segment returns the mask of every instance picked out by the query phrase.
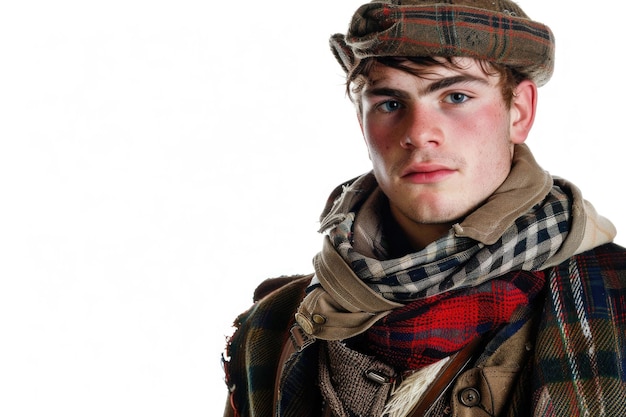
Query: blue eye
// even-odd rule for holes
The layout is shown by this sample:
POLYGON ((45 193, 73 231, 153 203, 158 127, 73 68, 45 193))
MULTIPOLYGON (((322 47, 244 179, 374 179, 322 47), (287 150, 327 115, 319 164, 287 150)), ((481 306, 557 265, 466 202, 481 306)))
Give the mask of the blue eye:
POLYGON ((468 100, 470 98, 465 94, 456 92, 448 95, 446 97, 445 101, 446 101, 453 104, 460 104, 468 100))
POLYGON ((393 112, 401 108, 403 106, 397 101, 391 100, 380 103, 378 107, 381 111, 389 113, 393 112))

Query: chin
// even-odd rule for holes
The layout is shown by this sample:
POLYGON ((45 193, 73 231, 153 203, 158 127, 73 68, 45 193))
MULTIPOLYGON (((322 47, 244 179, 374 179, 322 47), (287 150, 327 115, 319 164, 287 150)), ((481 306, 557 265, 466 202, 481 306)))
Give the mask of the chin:
POLYGON ((449 225, 450 227, 454 224, 459 222, 461 218, 457 217, 453 217, 443 216, 439 217, 431 216, 423 216, 425 217, 415 219, 416 223, 427 225, 449 225))
POLYGON ((463 216, 457 213, 453 212, 429 212, 417 211, 419 212, 414 212, 409 216, 415 223, 431 225, 440 224, 453 224, 457 222, 463 216))
POLYGON ((440 205, 434 205, 422 206, 412 210, 410 210, 412 219, 418 223, 427 224, 451 224, 455 223, 466 216, 472 209, 465 209, 459 210, 459 204, 448 204, 444 205, 438 204, 440 205))

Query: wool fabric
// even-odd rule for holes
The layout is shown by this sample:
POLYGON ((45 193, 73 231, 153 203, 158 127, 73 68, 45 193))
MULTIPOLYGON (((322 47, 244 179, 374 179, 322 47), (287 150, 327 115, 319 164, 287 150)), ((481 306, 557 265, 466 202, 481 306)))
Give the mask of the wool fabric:
POLYGON ((530 19, 522 9, 510 0, 376 0, 362 6, 355 12, 346 34, 335 34, 330 39, 331 50, 343 69, 349 74, 366 57, 469 57, 508 66, 517 70, 541 86, 548 82, 554 70, 555 41, 553 33, 548 26, 530 19))
POLYGON ((400 371, 417 370, 447 357, 460 350, 472 340, 496 330, 508 323, 515 322, 523 323, 527 321, 533 308, 533 301, 543 288, 545 281, 545 276, 543 272, 516 271, 480 285, 459 291, 454 291, 415 301, 402 308, 395 310, 375 324, 364 334, 365 342, 369 352, 400 371))

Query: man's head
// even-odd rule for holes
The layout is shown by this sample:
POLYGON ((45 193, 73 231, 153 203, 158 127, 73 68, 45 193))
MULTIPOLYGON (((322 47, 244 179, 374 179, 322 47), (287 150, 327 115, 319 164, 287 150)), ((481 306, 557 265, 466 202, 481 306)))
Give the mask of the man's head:
POLYGON ((504 182, 510 170, 514 144, 524 143, 534 120, 538 84, 546 83, 552 74, 554 52, 551 32, 543 25, 530 21, 519 7, 506 0, 456 0, 435 4, 421 0, 368 3, 356 12, 347 35, 336 35, 331 38, 334 53, 347 74, 349 85, 358 110, 359 120, 379 184, 389 199, 393 216, 416 246, 423 246, 447 231, 451 223, 461 219, 485 201, 504 182))

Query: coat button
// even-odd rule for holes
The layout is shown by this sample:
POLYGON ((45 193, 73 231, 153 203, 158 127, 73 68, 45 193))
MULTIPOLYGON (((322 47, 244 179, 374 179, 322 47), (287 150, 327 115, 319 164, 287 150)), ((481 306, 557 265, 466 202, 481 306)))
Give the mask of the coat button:
POLYGON ((312 317, 312 319, 315 324, 322 325, 326 323, 326 318, 322 315, 318 314, 314 314, 312 317))
POLYGON ((459 397, 460 402, 464 405, 468 407, 473 407, 479 405, 480 401, 480 393, 474 388, 465 388, 460 392, 459 397))

